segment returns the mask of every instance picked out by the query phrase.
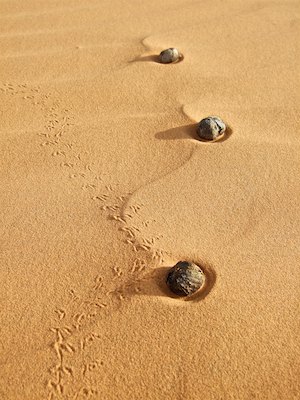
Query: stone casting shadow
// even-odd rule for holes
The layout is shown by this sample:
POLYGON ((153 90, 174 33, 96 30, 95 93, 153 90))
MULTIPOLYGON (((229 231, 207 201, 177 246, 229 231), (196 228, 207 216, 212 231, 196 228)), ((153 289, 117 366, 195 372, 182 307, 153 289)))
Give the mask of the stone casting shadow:
POLYGON ((171 266, 161 267, 157 267, 141 274, 140 276, 131 278, 126 284, 116 290, 120 291, 127 297, 132 297, 137 295, 148 296, 157 296, 175 299, 179 301, 188 301, 197 302, 202 300, 211 292, 216 280, 216 275, 213 268, 207 264, 202 263, 197 263, 202 269, 205 275, 205 283, 201 289, 193 295, 185 297, 181 297, 174 294, 167 286, 166 281, 168 272, 171 266))
POLYGON ((218 144, 223 142, 229 138, 232 134, 232 129, 227 126, 226 132, 222 138, 214 142, 204 141, 200 140, 197 134, 197 122, 192 124, 186 125, 170 129, 156 133, 155 137, 160 140, 177 140, 192 139, 196 140, 200 143, 205 144, 218 144))

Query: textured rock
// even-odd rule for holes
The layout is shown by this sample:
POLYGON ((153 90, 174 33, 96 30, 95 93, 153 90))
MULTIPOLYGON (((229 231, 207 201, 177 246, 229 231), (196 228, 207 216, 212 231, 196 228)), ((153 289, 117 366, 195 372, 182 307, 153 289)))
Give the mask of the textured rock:
POLYGON ((174 48, 170 48, 165 50, 160 53, 159 58, 160 62, 164 64, 171 63, 173 63, 177 61, 181 58, 181 54, 179 53, 178 49, 174 48))
POLYGON ((181 261, 174 265, 170 270, 168 274, 166 282, 169 287, 171 291, 180 296, 186 296, 191 295, 201 288, 204 282, 205 277, 203 272, 199 266, 193 263, 185 261, 181 261))
POLYGON ((224 122, 218 117, 214 116, 210 116, 210 117, 205 118, 200 121, 197 128, 197 133, 200 139, 206 141, 212 141, 216 140, 220 138, 224 135, 226 128, 226 126, 224 122))

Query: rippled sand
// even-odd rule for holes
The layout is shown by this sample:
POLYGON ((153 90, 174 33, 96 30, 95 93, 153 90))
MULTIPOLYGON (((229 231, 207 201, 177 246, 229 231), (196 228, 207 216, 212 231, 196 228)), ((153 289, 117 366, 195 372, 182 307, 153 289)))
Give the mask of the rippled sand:
POLYGON ((207 400, 298 399, 300 390, 299 310, 300 252, 299 59, 300 7, 297 1, 208 0, 199 1, 43 0, 6 1, 0 0, 0 111, 1 115, 0 208, 0 313, 0 399, 10 400, 103 399, 207 400), (191 301, 185 301, 170 295, 164 283, 168 268, 183 258, 202 264, 208 276, 207 292, 191 301), (208 115, 220 115, 229 126, 231 134, 219 143, 202 143, 195 138, 195 123, 208 115), (176 46, 184 53, 184 61, 173 65, 163 65, 156 62, 160 50, 176 46))

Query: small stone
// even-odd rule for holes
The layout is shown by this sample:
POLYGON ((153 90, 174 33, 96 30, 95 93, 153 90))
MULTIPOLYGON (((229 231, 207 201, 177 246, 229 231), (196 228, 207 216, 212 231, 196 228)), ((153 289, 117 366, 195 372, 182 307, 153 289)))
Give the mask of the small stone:
POLYGON ((200 121, 197 128, 197 133, 200 139, 206 141, 214 141, 221 138, 224 134, 226 129, 226 126, 224 122, 218 117, 214 116, 210 116, 210 117, 205 118, 200 121))
POLYGON ((193 263, 185 261, 180 261, 174 266, 170 269, 168 274, 166 282, 169 287, 171 291, 180 296, 188 296, 193 294, 203 286, 205 280, 205 276, 201 268, 197 265, 193 263))
POLYGON ((182 57, 182 56, 178 50, 179 49, 174 48, 170 48, 165 50, 160 53, 159 58, 160 62, 164 64, 173 63, 179 61, 182 57))

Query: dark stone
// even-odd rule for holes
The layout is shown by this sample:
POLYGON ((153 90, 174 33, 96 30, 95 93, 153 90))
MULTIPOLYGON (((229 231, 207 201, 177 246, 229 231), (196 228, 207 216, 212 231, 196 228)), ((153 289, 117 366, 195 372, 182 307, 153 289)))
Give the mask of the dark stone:
POLYGON ((226 126, 224 122, 218 117, 214 116, 210 116, 210 117, 205 118, 200 121, 197 128, 197 133, 200 139, 206 141, 214 141, 220 138, 224 135, 226 128, 226 126))
POLYGON ((164 64, 172 63, 176 62, 181 58, 181 54, 179 53, 178 49, 174 48, 170 48, 161 52, 159 56, 159 61, 164 64))
POLYGON ((199 266, 193 263, 185 261, 180 261, 174 266, 170 269, 168 274, 166 282, 169 287, 171 291, 180 296, 186 296, 191 295, 201 288, 205 280, 205 276, 203 272, 199 266))

